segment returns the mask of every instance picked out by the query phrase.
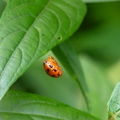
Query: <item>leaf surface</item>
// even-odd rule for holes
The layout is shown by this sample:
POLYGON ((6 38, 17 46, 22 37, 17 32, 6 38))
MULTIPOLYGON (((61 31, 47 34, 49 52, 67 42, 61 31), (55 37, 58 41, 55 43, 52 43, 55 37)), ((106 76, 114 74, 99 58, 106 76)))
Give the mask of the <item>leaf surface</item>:
POLYGON ((86 3, 90 3, 101 2, 116 2, 120 0, 81 0, 86 3))
POLYGON ((109 112, 108 116, 109 114, 109 119, 112 120, 119 120, 120 118, 120 81, 115 87, 113 91, 109 101, 108 102, 107 107, 108 105, 108 114, 109 112))
POLYGON ((7 93, 0 102, 0 119, 3 120, 22 120, 20 119, 27 120, 100 120, 89 114, 71 107, 67 105, 61 103, 51 99, 40 96, 37 95, 20 92, 11 91, 7 93))
POLYGON ((6 8, 0 19, 0 99, 2 98, 5 93, 9 88, 17 79, 20 76, 40 57, 47 53, 49 50, 66 39, 73 34, 77 28, 78 28, 84 17, 86 10, 85 4, 78 0, 25 0, 8 0, 6 8))
POLYGON ((76 53, 74 47, 69 40, 66 40, 66 41, 57 46, 58 47, 53 48, 52 52, 53 50, 53 52, 61 62, 67 71, 77 83, 79 87, 81 90, 86 102, 87 106, 88 106, 88 101, 86 96, 85 93, 87 90, 87 86, 84 75, 81 64, 80 63, 80 62, 76 53))

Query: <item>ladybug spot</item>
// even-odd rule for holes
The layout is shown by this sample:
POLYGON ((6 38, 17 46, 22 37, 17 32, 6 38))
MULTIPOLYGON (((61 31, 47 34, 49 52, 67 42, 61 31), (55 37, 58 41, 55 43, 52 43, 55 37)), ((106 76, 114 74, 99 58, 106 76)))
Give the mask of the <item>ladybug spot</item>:
POLYGON ((59 76, 60 76, 60 73, 56 74, 59 76))
POLYGON ((47 74, 50 70, 48 69, 46 69, 47 74))
POLYGON ((55 77, 55 75, 52 75, 52 77, 55 77))
POLYGON ((58 70, 54 69, 54 73, 55 72, 58 70))
POLYGON ((50 65, 48 66, 51 68, 54 66, 50 65))

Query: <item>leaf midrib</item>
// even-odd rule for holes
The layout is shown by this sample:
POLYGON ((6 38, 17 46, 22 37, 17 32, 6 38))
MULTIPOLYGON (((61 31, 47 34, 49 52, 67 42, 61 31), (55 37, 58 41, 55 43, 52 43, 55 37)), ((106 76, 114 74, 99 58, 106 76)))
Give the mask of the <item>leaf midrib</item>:
POLYGON ((31 114, 19 112, 15 112, 7 111, 4 111, 0 112, 0 113, 4 113, 7 114, 5 113, 14 114, 26 115, 30 116, 30 115, 34 116, 45 117, 50 118, 54 118, 60 120, 70 120, 68 119, 60 118, 53 116, 44 115, 36 114, 31 114))
MULTIPOLYGON (((7 62, 2 71, 0 78, 1 79, 4 73, 5 70, 6 72, 6 68, 10 61, 16 50, 23 41, 26 35, 26 31, 24 35, 23 36, 23 37, 19 43, 14 50, 14 53, 13 51, 9 58, 7 62)), ((49 1, 44 8, 38 15, 31 25, 28 29, 28 32, 30 30, 32 26, 36 23, 38 17, 40 17, 44 12, 46 9, 48 5, 49 7, 49 5, 51 1, 52 0, 49 0, 49 1)), ((29 63, 28 65, 29 65, 33 58, 33 56, 29 63)), ((15 73, 12 77, 12 80, 13 78, 15 75, 15 73)), ((18 67, 16 71, 17 72, 19 67, 18 67)), ((8 84, 6 88, 9 86, 8 84)), ((23 51, 21 50, 20 48, 21 52, 23 51)), ((38 46, 39 46, 39 45, 38 44, 38 46)), ((37 52, 37 49, 36 50, 37 52)))

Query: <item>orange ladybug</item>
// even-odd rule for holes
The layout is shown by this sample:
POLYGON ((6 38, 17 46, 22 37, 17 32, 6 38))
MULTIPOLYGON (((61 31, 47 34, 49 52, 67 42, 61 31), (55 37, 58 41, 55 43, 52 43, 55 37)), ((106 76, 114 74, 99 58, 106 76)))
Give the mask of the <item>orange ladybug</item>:
POLYGON ((58 77, 62 76, 62 71, 57 62, 53 57, 49 56, 47 61, 46 59, 43 63, 44 69, 47 74, 52 77, 58 78, 58 77))

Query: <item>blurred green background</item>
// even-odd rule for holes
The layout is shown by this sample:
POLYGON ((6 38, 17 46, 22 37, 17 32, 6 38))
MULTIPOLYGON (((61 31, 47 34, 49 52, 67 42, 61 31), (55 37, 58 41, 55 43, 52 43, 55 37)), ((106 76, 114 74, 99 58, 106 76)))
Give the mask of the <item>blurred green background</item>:
MULTIPOLYGON (((85 18, 81 26, 75 34, 69 39, 73 44, 78 55, 80 61, 82 65, 89 91, 87 92, 87 96, 89 100, 90 110, 89 112, 95 116, 103 119, 107 119, 107 102, 115 85, 120 79, 120 2, 103 2, 101 3, 91 3, 87 4, 87 13, 85 18)), ((38 94, 55 99, 59 101, 67 104, 81 110, 88 112, 85 103, 84 99, 77 85, 64 68, 61 64, 63 71, 63 76, 60 78, 52 78, 46 75, 44 71, 42 62, 47 59, 48 55, 55 56, 50 52, 44 56, 34 63, 28 71, 22 76, 19 79, 10 89, 25 91, 38 94)), ((5 2, 2 0, 0 0, 0 17, 5 7, 5 2)))

